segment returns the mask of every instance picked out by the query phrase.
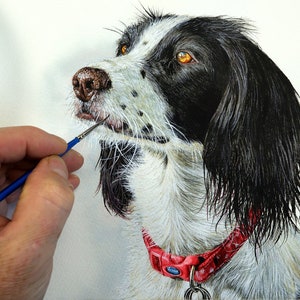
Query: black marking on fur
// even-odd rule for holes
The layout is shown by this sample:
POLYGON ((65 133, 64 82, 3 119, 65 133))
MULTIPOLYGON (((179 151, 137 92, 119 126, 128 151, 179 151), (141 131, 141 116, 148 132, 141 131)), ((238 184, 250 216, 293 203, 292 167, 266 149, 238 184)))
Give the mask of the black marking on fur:
POLYGON ((125 110, 127 106, 125 104, 121 104, 120 107, 124 110, 125 110))
POLYGON ((124 121, 122 127, 124 131, 128 130, 129 129, 129 125, 126 123, 124 121))
POLYGON ((164 158, 164 163, 165 167, 167 167, 169 160, 168 156, 166 154, 164 158))
POLYGON ((143 136, 142 138, 147 140, 151 140, 152 141, 160 144, 164 144, 169 142, 169 139, 165 137, 161 136, 156 136, 152 137, 148 136, 143 136))
POLYGON ((138 92, 136 90, 132 90, 131 93, 133 97, 137 97, 138 96, 138 92))
POLYGON ((153 126, 151 124, 147 124, 141 129, 142 133, 148 134, 153 132, 153 126))
POLYGON ((143 80, 146 76, 146 74, 145 70, 141 70, 140 72, 142 76, 143 80))
POLYGON ((138 111, 138 115, 140 116, 143 116, 144 112, 143 114, 143 111, 138 111))
POLYGON ((139 156, 138 147, 124 142, 120 142, 114 145, 107 143, 104 141, 100 141, 101 149, 100 156, 97 165, 100 165, 100 180, 98 190, 101 189, 104 201, 105 207, 109 210, 122 217, 126 217, 128 213, 128 207, 132 199, 132 193, 128 190, 127 185, 126 177, 125 175, 126 171, 139 156))

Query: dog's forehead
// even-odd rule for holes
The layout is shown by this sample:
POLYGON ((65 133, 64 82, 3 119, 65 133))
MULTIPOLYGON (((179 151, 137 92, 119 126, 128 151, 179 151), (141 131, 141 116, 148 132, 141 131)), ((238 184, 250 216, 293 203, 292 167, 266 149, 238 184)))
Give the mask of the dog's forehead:
POLYGON ((150 25, 145 27, 145 29, 141 32, 137 42, 132 52, 139 52, 139 54, 143 53, 147 54, 159 45, 160 41, 175 27, 191 19, 191 17, 185 16, 172 16, 167 18, 155 20, 155 21, 150 23, 150 25))

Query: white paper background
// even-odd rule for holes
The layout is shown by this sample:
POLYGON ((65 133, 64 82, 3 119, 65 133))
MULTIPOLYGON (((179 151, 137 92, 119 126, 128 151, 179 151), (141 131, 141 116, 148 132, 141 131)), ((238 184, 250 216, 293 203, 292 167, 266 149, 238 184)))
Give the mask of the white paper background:
MULTIPOLYGON (((115 55, 115 41, 118 35, 103 28, 122 28, 121 20, 128 24, 136 18, 137 10, 141 8, 140 2, 146 7, 155 8, 167 13, 198 15, 224 15, 247 18, 253 22, 257 29, 255 37, 263 49, 278 65, 289 78, 296 89, 300 91, 300 31, 300 0, 294 0, 255 0, 247 1, 229 0, 225 1, 209 0, 170 0, 166 1, 92 0, 79 1, 75 0, 29 0, 25 1, 11 0, 0 0, 0 126, 21 125, 27 124, 34 125, 61 136, 68 140, 72 138, 82 130, 77 122, 70 118, 66 104, 66 99, 71 91, 71 79, 76 70, 89 63, 115 55)), ((86 161, 84 166, 78 173, 81 178, 81 184, 76 193, 76 202, 59 243, 55 257, 53 275, 45 299, 117 299, 114 289, 120 284, 127 254, 126 249, 126 239, 120 233, 125 221, 109 215, 105 210, 99 195, 95 196, 99 173, 94 168, 98 157, 99 149, 95 136, 76 147, 85 157, 86 161)))

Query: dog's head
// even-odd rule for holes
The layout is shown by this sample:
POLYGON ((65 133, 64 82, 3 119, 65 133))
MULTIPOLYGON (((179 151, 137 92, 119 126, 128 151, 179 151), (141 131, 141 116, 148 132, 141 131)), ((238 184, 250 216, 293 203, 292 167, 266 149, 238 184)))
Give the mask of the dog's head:
POLYGON ((167 15, 158 15, 147 11, 139 22, 125 29, 118 43, 116 57, 79 70, 73 77, 74 90, 78 99, 75 104, 77 116, 82 119, 97 121, 109 115, 102 136, 114 141, 129 141, 137 144, 146 143, 150 146, 162 148, 169 144, 199 142, 204 146, 203 159, 207 172, 207 194, 209 202, 221 216, 227 216, 228 220, 247 225, 249 221, 249 210, 260 215, 255 238, 257 242, 263 237, 276 237, 291 224, 296 225, 299 205, 299 155, 300 133, 300 108, 296 93, 290 82, 274 63, 245 33, 247 27, 242 21, 217 17, 193 18, 185 16, 167 15))

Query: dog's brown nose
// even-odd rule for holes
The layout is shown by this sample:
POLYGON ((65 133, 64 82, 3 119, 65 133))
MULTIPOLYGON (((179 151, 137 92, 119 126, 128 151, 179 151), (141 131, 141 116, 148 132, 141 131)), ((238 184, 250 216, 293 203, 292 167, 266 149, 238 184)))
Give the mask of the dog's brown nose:
POLYGON ((81 101, 85 102, 89 101, 96 92, 110 89, 112 85, 108 74, 104 70, 88 67, 84 67, 75 73, 72 80, 73 85, 73 89, 76 95, 81 101))

